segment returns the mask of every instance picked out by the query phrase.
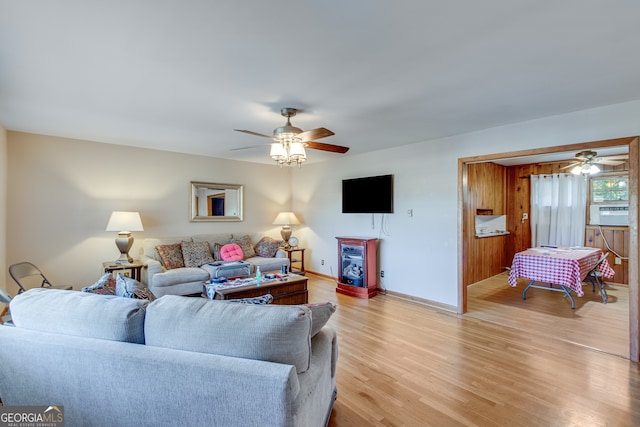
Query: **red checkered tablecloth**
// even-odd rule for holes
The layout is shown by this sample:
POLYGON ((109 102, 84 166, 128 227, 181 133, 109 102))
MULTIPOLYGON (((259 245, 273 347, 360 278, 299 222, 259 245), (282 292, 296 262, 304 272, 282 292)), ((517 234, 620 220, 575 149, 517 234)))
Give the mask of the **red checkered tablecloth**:
MULTIPOLYGON (((515 254, 509 275, 508 282, 512 287, 516 287, 518 278, 524 278, 540 282, 563 285, 581 297, 585 294, 582 289, 582 282, 586 277, 588 273, 597 263, 602 255, 602 250, 594 248, 586 249, 554 248, 533 248, 515 254)), ((609 278, 613 277, 614 273, 606 260, 598 268, 604 277, 609 278)))

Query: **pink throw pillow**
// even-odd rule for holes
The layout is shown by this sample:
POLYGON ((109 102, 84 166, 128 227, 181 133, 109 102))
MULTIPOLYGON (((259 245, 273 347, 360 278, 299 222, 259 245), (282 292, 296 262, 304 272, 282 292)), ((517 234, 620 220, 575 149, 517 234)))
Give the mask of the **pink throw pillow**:
POLYGON ((244 259, 244 255, 241 248, 238 244, 233 243, 224 245, 220 249, 220 257, 225 261, 233 261, 240 260, 244 259))

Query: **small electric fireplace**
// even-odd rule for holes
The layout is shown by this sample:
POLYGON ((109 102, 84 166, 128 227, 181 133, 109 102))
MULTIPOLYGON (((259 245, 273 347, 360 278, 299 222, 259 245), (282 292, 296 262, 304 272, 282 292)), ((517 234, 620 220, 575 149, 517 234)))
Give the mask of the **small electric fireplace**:
POLYGON ((377 239, 373 238, 341 237, 337 237, 338 241, 339 255, 339 268, 338 275, 337 292, 352 296, 363 298, 370 298, 377 295, 376 254, 377 239))

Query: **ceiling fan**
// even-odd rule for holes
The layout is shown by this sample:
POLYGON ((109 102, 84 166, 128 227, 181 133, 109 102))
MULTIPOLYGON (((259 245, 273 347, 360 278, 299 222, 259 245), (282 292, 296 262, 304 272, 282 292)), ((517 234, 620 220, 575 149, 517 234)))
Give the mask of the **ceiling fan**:
MULTIPOLYGON (((323 127, 318 128, 305 131, 291 124, 290 119, 296 115, 299 110, 295 108, 281 108, 281 115, 287 119, 285 125, 274 129, 272 136, 247 130, 235 129, 233 130, 257 136, 273 139, 275 142, 271 144, 270 157, 276 161, 281 167, 284 164, 300 164, 306 160, 306 155, 305 148, 338 153, 346 153, 350 148, 348 147, 312 141, 312 140, 326 137, 334 135, 332 131, 323 127)), ((238 148, 240 149, 253 148, 253 147, 238 148)))
POLYGON ((600 172, 600 170, 595 164, 600 164, 616 166, 624 163, 625 160, 628 159, 628 154, 615 155, 603 157, 599 157, 595 151, 585 150, 575 154, 576 161, 568 165, 561 168, 562 169, 567 169, 572 168, 570 172, 577 175, 586 173, 591 174, 600 172))

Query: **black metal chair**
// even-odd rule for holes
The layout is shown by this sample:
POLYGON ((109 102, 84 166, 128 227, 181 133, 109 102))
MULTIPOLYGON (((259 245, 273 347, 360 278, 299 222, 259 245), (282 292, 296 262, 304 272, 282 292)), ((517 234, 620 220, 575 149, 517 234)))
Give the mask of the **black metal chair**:
POLYGON ((24 293, 27 289, 24 279, 34 276, 41 276, 37 280, 43 279, 40 286, 45 287, 59 289, 71 290, 73 286, 54 286, 35 265, 29 262, 22 262, 11 265, 9 268, 9 272, 11 276, 18 285, 19 289, 18 294, 24 293))
POLYGON ((606 291, 606 283, 604 282, 602 273, 599 270, 599 266, 608 258, 609 252, 603 254, 595 266, 591 269, 587 275, 587 278, 592 285, 592 291, 595 292, 597 285, 600 290, 601 297, 604 305, 607 303, 608 295, 606 291))

